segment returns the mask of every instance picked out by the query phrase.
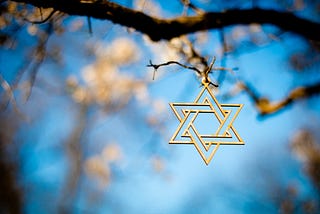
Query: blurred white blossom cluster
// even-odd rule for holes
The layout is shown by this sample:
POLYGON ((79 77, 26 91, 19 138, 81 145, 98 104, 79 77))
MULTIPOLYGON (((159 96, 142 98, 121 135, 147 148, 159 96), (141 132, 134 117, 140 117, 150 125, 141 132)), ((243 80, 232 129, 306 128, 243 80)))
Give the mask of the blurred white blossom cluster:
POLYGON ((121 162, 123 155, 122 156, 122 151, 118 144, 114 143, 110 144, 107 144, 104 149, 100 153, 89 158, 85 161, 84 165, 84 169, 87 176, 98 181, 98 185, 102 187, 106 187, 110 184, 111 170, 110 168, 111 164, 118 164, 121 162))
POLYGON ((122 66, 129 65, 139 59, 139 50, 136 45, 132 40, 125 38, 119 38, 114 40, 106 46, 105 45, 101 45, 95 50, 96 60, 93 64, 88 65, 83 68, 81 74, 81 78, 84 84, 79 84, 79 80, 73 76, 67 79, 67 84, 71 91, 73 99, 79 103, 93 104, 94 103, 109 110, 121 107, 128 103, 131 97, 135 96, 139 100, 147 99, 148 94, 145 81, 137 79, 132 75, 120 73, 120 67, 122 66))
POLYGON ((135 10, 143 11, 144 13, 151 14, 154 16, 160 16, 162 12, 161 9, 160 5, 156 2, 149 0, 136 0, 133 2, 135 10))
POLYGON ((319 159, 320 153, 320 148, 319 144, 317 144, 316 140, 311 132, 306 130, 301 130, 296 133, 295 134, 292 139, 291 146, 296 155, 302 162, 306 163, 311 162, 315 159, 319 159))

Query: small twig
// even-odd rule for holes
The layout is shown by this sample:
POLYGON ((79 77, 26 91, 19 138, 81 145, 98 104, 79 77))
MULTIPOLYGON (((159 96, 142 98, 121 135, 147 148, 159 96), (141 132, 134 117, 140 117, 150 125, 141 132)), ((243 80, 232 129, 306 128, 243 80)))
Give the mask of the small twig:
POLYGON ((156 71, 159 67, 168 65, 172 64, 176 64, 187 69, 193 70, 197 72, 197 74, 199 74, 200 76, 201 72, 201 71, 196 68, 191 66, 187 66, 176 61, 169 61, 165 63, 159 64, 153 64, 151 60, 149 60, 149 65, 148 63, 147 67, 153 67, 156 71))
POLYGON ((155 80, 155 74, 157 70, 158 69, 154 69, 152 80, 155 80))
POLYGON ((216 86, 214 87, 218 87, 218 85, 213 83, 209 80, 208 75, 207 75, 211 69, 215 61, 215 57, 214 57, 210 65, 206 70, 202 72, 198 69, 194 67, 190 66, 187 66, 176 61, 169 61, 165 63, 159 64, 153 64, 151 60, 149 60, 149 65, 148 63, 147 67, 152 67, 154 68, 153 79, 153 81, 155 77, 155 73, 159 67, 164 66, 166 66, 172 64, 176 64, 187 69, 193 70, 197 72, 198 75, 203 77, 202 81, 202 85, 206 83, 206 84, 216 86))
POLYGON ((211 71, 214 64, 216 60, 216 57, 214 56, 209 66, 207 66, 206 70, 201 74, 203 74, 202 85, 206 84, 216 86, 214 87, 218 87, 218 85, 211 82, 211 80, 209 78, 209 74, 211 71))
POLYGON ((216 60, 216 57, 214 56, 209 66, 205 72, 205 75, 208 76, 208 75, 211 71, 214 64, 216 60))
MULTIPOLYGON (((54 9, 54 10, 51 11, 51 12, 46 18, 39 21, 32 21, 26 18, 24 18, 24 20, 33 24, 42 24, 48 21, 55 13, 56 12, 58 11, 54 9)), ((41 13, 41 18, 42 16, 42 11, 41 13)))
POLYGON ((189 8, 193 10, 195 12, 199 14, 201 14, 205 12, 194 5, 194 4, 189 1, 191 0, 181 0, 181 3, 185 6, 184 10, 184 14, 186 14, 187 9, 189 8))
POLYGON ((237 67, 233 68, 219 67, 215 67, 213 68, 212 69, 212 70, 221 71, 227 71, 232 73, 233 75, 234 73, 234 71, 239 69, 237 67))
POLYGON ((87 19, 89 31, 90 36, 92 36, 93 32, 92 34, 93 30, 92 32, 92 26, 91 17, 89 16, 87 16, 87 19))

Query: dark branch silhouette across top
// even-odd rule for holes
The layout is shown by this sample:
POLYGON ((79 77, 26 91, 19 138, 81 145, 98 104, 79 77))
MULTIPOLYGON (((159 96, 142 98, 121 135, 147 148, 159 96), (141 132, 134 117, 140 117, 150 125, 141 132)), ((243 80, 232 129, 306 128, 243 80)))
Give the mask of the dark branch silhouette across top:
POLYGON ((309 40, 320 42, 320 24, 297 16, 292 13, 267 9, 259 9, 259 8, 240 10, 236 9, 227 10, 222 12, 207 12, 193 16, 186 16, 169 19, 163 19, 151 16, 139 11, 131 9, 109 1, 103 0, 42 0, 15 0, 13 1, 34 5, 32 6, 43 8, 50 8, 71 15, 75 15, 91 17, 99 19, 105 19, 124 26, 133 28, 136 30, 149 36, 152 40, 157 41, 162 39, 169 40, 175 37, 204 30, 215 29, 233 25, 257 23, 262 24, 271 24, 280 28, 285 31, 293 32, 309 40))

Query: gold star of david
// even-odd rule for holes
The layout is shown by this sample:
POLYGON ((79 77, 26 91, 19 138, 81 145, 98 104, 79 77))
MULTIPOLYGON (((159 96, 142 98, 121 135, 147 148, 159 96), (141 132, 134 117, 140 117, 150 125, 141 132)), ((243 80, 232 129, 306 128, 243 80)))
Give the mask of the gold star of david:
POLYGON ((204 84, 204 87, 199 94, 193 103, 170 103, 170 106, 180 123, 178 127, 169 142, 171 144, 193 144, 206 164, 207 165, 209 164, 220 145, 244 145, 243 141, 232 124, 242 108, 243 104, 219 104, 215 97, 209 88, 208 84, 204 84), (213 114, 219 123, 217 130, 213 133, 205 134, 199 134, 194 122, 200 114, 213 114))

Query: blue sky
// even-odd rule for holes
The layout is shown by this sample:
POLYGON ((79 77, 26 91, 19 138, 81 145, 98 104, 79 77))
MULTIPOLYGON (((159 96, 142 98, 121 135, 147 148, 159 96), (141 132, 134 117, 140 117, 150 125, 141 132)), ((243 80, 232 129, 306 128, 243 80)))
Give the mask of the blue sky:
MULTIPOLYGON (((86 128, 79 143, 82 149, 83 169, 72 207, 75 213, 125 213, 129 211, 133 213, 246 213, 251 212, 268 213, 277 212, 278 208, 271 198, 270 191, 278 186, 285 187, 292 184, 297 186, 302 197, 312 197, 315 193, 302 168, 301 164, 290 150, 290 142, 294 133, 303 128, 318 130, 320 125, 319 97, 299 101, 281 111, 275 115, 260 118, 252 102, 244 92, 225 100, 222 95, 231 90, 235 80, 243 80, 250 83, 262 94, 275 101, 283 98, 292 89, 298 85, 312 83, 320 79, 319 73, 311 69, 312 77, 307 73, 296 73, 288 63, 288 57, 291 53, 305 48, 305 43, 300 37, 289 34, 282 35, 280 42, 273 42, 250 51, 243 50, 236 54, 227 56, 226 66, 230 68, 237 67, 237 72, 226 74, 226 80, 215 94, 220 103, 240 103, 244 106, 233 124, 244 141, 245 146, 220 146, 210 165, 206 166, 193 145, 169 145, 168 142, 179 124, 167 103, 174 102, 192 102, 200 91, 199 82, 194 73, 175 66, 160 68, 157 72, 155 80, 151 81, 153 69, 145 67, 151 58, 154 63, 161 63, 167 49, 165 43, 157 44, 148 42, 137 32, 129 32, 126 28, 103 21, 93 20, 93 36, 88 35, 85 18, 69 17, 64 24, 69 27, 75 20, 83 20, 84 26, 75 32, 66 31, 62 36, 52 36, 49 40, 48 48, 58 45, 62 48, 63 65, 46 62, 40 68, 32 94, 28 102, 24 103, 19 100, 19 107, 30 117, 30 121, 22 123, 16 138, 21 145, 17 155, 21 163, 20 184, 27 190, 26 213, 55 213, 64 188, 70 165, 65 143, 74 128, 79 122, 77 118, 80 106, 66 90, 65 80, 71 76, 76 77, 82 85, 87 85, 81 76, 85 66, 96 63, 96 55, 86 55, 85 46, 92 44, 108 48, 116 38, 126 38, 136 44, 140 57, 131 64, 118 66, 120 73, 145 82, 150 100, 145 103, 132 95, 124 108, 114 112, 102 111, 98 105, 92 105, 87 114, 86 128), (119 161, 105 163, 110 171, 110 179, 107 186, 99 185, 100 179, 86 174, 85 167, 86 160, 103 155, 104 147, 113 144, 119 145, 121 152, 121 157, 119 161), (44 86, 47 82, 63 93, 56 93, 44 86), (154 117, 161 122, 151 125, 147 120, 154 117)), ((33 43, 34 38, 28 36, 28 40, 23 40, 28 33, 24 30, 19 37, 20 42, 17 50, 1 52, 1 61, 5 63, 1 73, 10 83, 21 62, 14 59, 25 56, 26 46, 33 43)), ((210 32, 207 43, 200 45, 202 53, 211 58, 216 54, 218 66, 221 59, 217 51, 221 46, 215 32, 210 32)), ((175 1, 163 3, 163 16, 173 16, 181 13, 182 7, 175 1)), ((212 79, 216 80, 218 73, 212 75, 212 79)))

